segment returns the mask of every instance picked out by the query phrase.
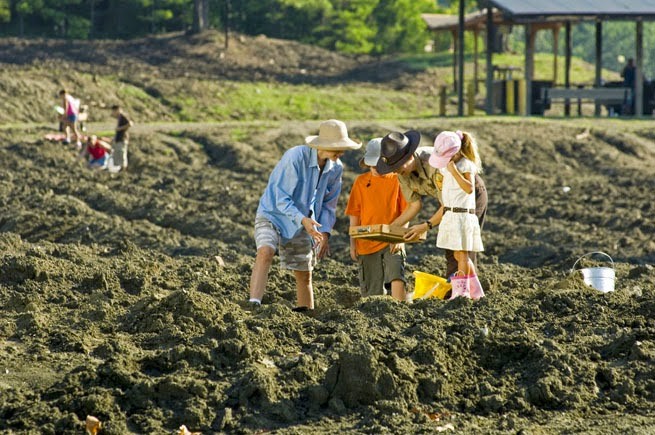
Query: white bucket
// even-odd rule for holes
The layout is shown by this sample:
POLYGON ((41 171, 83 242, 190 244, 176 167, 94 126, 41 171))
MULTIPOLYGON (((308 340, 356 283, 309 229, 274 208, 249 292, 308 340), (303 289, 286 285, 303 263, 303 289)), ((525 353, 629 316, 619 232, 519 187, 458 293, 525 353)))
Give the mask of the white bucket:
POLYGON ((598 251, 596 252, 592 252, 585 254, 577 259, 572 268, 572 272, 576 270, 575 267, 582 258, 595 254, 600 254, 606 256, 610 261, 613 267, 600 267, 584 268, 580 269, 585 283, 590 286, 604 293, 610 292, 614 291, 615 275, 614 264, 612 259, 608 254, 598 251))

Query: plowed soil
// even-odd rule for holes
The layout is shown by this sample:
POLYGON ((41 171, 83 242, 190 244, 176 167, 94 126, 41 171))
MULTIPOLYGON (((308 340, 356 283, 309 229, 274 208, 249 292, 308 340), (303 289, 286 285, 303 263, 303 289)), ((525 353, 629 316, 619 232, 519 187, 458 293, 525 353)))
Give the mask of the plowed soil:
MULTIPOLYGON (((129 171, 115 174, 87 170, 70 147, 41 139, 50 130, 40 125, 0 128, 0 430, 7 433, 82 433, 87 414, 101 419, 104 434, 175 433, 181 425, 203 433, 551 433, 648 434, 655 426, 655 220, 654 190, 655 136, 648 121, 469 119, 347 123, 352 136, 365 140, 392 130, 419 129, 427 146, 442 129, 466 129, 479 139, 490 200, 488 219, 483 234, 486 251, 480 258, 480 277, 488 296, 480 301, 429 299, 403 305, 385 297, 359 299, 357 267, 348 256, 348 218, 342 214, 363 150, 344 155, 344 183, 330 257, 320 263, 314 274, 317 309, 310 315, 290 311, 295 297, 293 276, 274 263, 262 308, 245 308, 254 253, 253 216, 270 172, 284 151, 318 130, 318 122, 272 122, 178 125, 138 125, 132 137, 129 171), (614 292, 603 293, 589 286, 572 267, 582 255, 599 251, 607 253, 585 256, 575 268, 612 267, 615 271, 614 292)), ((425 243, 408 246, 408 269, 444 274, 445 261, 432 232, 425 243)), ((437 201, 426 201, 421 220, 434 211, 437 201)))

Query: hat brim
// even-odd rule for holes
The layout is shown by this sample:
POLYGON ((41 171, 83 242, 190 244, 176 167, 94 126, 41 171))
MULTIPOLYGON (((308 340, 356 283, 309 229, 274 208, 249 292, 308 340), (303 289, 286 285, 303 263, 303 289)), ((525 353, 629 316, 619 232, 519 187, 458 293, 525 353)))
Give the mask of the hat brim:
POLYGON ((377 161, 380 159, 372 159, 368 158, 365 156, 359 160, 359 166, 362 168, 376 167, 377 161))
POLYGON ((418 131, 411 130, 404 133, 404 134, 408 139, 408 143, 406 147, 405 154, 397 161, 391 165, 387 164, 381 157, 376 164, 376 169, 379 174, 384 175, 393 172, 405 164, 414 153, 420 144, 421 136, 418 131))
POLYGON ((430 156, 428 161, 429 165, 435 168, 440 169, 445 168, 448 164, 452 158, 452 155, 448 156, 437 156, 433 154, 433 155, 430 156))
POLYGON ((318 150, 331 151, 338 151, 355 150, 359 149, 362 145, 362 143, 348 138, 344 138, 337 141, 329 141, 322 139, 317 135, 314 135, 305 137, 305 144, 309 146, 318 150))

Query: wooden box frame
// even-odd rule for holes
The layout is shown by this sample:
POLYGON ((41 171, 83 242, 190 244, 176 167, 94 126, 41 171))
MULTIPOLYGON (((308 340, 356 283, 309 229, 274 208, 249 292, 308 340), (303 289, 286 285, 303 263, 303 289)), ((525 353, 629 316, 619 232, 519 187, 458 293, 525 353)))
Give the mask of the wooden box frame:
POLYGON ((349 229, 349 234, 352 238, 379 241, 391 243, 417 243, 426 240, 427 236, 427 232, 421 234, 418 239, 411 241, 405 241, 403 238, 404 234, 408 231, 408 228, 384 224, 373 224, 375 225, 352 226, 349 229))

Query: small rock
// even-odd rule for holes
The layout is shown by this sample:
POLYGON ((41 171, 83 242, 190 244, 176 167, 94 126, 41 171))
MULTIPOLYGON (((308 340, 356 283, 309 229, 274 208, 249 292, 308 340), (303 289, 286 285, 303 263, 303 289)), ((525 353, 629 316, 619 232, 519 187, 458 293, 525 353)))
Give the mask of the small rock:
POLYGON ((221 256, 216 256, 214 257, 216 261, 220 267, 225 267, 226 264, 225 263, 221 256))
POLYGON ((181 435, 201 435, 201 433, 199 432, 191 432, 185 425, 181 425, 183 426, 180 426, 178 434, 181 435))
POLYGON ((95 435, 98 433, 102 426, 102 424, 99 420, 99 419, 93 416, 88 415, 85 422, 86 426, 86 432, 91 435, 95 435))
POLYGON ((641 265, 633 268, 629 271, 628 276, 628 277, 633 279, 635 278, 639 278, 646 274, 650 274, 652 273, 654 269, 652 265, 648 264, 644 265, 641 265))

